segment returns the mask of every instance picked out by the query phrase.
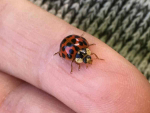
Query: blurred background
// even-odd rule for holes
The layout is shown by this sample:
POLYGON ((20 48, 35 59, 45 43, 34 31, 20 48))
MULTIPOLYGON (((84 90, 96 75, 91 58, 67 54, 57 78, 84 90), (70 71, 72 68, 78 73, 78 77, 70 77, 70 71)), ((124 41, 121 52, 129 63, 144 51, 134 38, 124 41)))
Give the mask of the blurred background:
POLYGON ((134 65, 136 66, 138 70, 142 72, 149 82, 150 84, 150 0, 28 0, 50 13, 55 15, 60 18, 72 25, 96 37, 107 44, 124 57, 134 65))

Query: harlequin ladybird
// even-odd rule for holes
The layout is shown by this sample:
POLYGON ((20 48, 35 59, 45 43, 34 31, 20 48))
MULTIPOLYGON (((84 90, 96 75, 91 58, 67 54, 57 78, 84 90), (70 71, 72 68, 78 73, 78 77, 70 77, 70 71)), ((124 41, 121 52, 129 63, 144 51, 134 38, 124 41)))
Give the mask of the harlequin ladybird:
MULTIPOLYGON (((59 56, 64 58, 68 60, 72 60, 71 65, 71 73, 73 69, 72 64, 74 62, 79 65, 78 70, 80 69, 80 64, 84 62, 86 64, 92 64, 92 60, 93 61, 91 57, 91 55, 95 55, 97 59, 102 60, 104 60, 99 58, 98 57, 95 53, 91 53, 91 52, 88 48, 89 46, 94 45, 96 44, 89 44, 86 39, 81 36, 75 35, 70 35, 66 37, 65 37, 60 44, 60 47, 59 52, 58 52, 53 55, 59 54, 59 56)), ((85 66, 88 67, 88 65, 85 66)))

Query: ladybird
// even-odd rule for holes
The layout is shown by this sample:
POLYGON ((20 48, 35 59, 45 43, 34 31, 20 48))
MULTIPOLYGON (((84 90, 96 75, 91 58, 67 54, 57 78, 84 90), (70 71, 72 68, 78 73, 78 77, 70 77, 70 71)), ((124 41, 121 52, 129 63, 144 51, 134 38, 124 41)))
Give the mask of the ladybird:
POLYGON ((89 66, 86 64, 92 64, 92 60, 93 61, 91 57, 91 55, 95 55, 96 58, 100 60, 104 60, 102 59, 100 59, 96 54, 91 52, 90 49, 88 49, 89 46, 96 45, 94 44, 89 44, 87 40, 84 37, 76 35, 70 35, 66 37, 65 37, 60 44, 60 47, 59 52, 58 52, 53 55, 59 54, 59 56, 72 61, 71 64, 71 70, 70 74, 71 73, 73 69, 72 64, 74 62, 79 65, 78 70, 80 70, 80 65, 81 63, 85 63, 86 65, 87 68, 89 66))

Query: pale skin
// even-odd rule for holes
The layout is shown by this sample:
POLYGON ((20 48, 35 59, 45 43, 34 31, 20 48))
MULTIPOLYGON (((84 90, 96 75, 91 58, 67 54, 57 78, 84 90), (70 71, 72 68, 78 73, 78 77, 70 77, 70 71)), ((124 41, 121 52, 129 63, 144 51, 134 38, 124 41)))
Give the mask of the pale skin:
MULTIPOLYGON (((54 53, 58 51, 60 42, 64 37, 73 34, 81 35, 84 32, 71 26, 62 20, 52 15, 36 6, 25 0, 1 0, 0 3, 0 65, 1 74, 0 72, 0 113, 76 113, 74 112, 81 113, 150 113, 150 85, 143 75, 131 64, 116 52, 98 39, 86 33, 83 36, 91 43, 96 43, 96 46, 89 47, 91 51, 104 60, 93 59, 93 62, 87 70, 85 64, 81 65, 80 71, 76 68, 74 68, 73 72, 70 76, 70 64, 71 62, 57 56, 53 56, 54 53)), ((75 64, 74 67, 78 65, 75 64)))

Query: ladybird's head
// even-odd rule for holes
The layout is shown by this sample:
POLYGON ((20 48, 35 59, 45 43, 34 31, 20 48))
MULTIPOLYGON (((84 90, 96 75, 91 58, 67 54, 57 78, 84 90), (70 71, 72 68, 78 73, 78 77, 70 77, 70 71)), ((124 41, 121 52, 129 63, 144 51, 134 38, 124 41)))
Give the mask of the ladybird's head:
POLYGON ((92 64, 92 60, 90 55, 88 55, 84 57, 83 60, 84 63, 92 64))
POLYGON ((92 60, 90 54, 91 56, 91 52, 88 48, 84 48, 80 50, 79 50, 76 55, 75 60, 77 63, 82 63, 82 62, 90 64, 92 64, 92 60))

